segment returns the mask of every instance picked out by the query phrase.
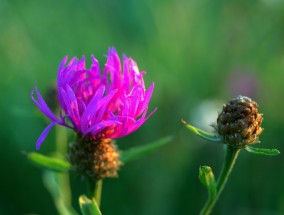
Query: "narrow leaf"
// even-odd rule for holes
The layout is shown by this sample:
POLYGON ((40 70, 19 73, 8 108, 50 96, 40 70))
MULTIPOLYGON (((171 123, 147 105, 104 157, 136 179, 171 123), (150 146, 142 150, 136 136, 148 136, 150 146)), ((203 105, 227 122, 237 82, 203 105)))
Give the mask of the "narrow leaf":
POLYGON ((214 142, 222 142, 220 137, 217 137, 216 135, 208 133, 187 123, 186 121, 182 120, 182 122, 186 127, 189 130, 201 137, 207 140, 214 142))
POLYGON ((210 198, 214 197, 216 194, 216 183, 214 175, 212 169, 208 166, 201 166, 199 169, 199 178, 202 184, 207 188, 209 195, 210 198))
POLYGON ((246 148, 243 148, 247 151, 253 154, 260 155, 270 156, 274 156, 280 154, 280 151, 276 149, 272 149, 256 148, 247 146, 246 148))
POLYGON ((62 174, 59 174, 53 171, 52 171, 47 170, 43 172, 43 182, 46 188, 50 193, 57 209, 59 213, 59 214, 70 215, 78 215, 78 214, 69 202, 64 198, 64 194, 65 194, 62 189, 63 189, 61 184, 60 181, 62 178, 62 174))
POLYGON ((84 215, 102 215, 100 210, 97 205, 96 201, 94 199, 92 200, 88 198, 84 195, 81 195, 79 198, 79 202, 81 211, 83 214, 84 215))
POLYGON ((29 161, 30 161, 37 166, 42 168, 45 169, 54 171, 59 172, 66 172, 71 169, 71 164, 68 162, 64 160, 57 158, 46 156, 36 152, 32 152, 30 153, 26 153, 26 155, 29 161))
POLYGON ((131 148, 121 152, 120 159, 123 163, 126 163, 133 160, 137 159, 154 151, 158 149, 168 143, 171 142, 172 138, 173 137, 168 136, 168 137, 163 138, 148 144, 131 148))

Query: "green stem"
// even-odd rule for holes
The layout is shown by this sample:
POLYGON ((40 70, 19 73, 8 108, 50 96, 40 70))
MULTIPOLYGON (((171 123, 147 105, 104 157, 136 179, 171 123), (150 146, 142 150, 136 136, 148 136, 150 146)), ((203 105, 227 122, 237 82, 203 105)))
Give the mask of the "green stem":
MULTIPOLYGON (((44 183, 46 187, 51 194, 56 207, 59 214, 70 215, 77 215, 77 213, 73 207, 72 206, 72 198, 70 186, 70 181, 68 173, 59 173, 47 171, 44 175, 44 183)), ((56 148, 57 156, 59 156, 63 158, 67 152, 67 134, 66 129, 60 126, 56 126, 56 148)))
POLYGON ((67 131, 65 127, 61 126, 55 126, 56 134, 55 138, 56 140, 56 151, 63 155, 65 155, 67 152, 67 131))
POLYGON ((94 194, 94 197, 97 203, 98 207, 100 207, 101 200, 102 190, 102 185, 103 183, 102 178, 100 181, 99 179, 96 183, 94 194))
MULTIPOLYGON (((67 133, 66 128, 59 126, 58 126, 54 129, 56 129, 56 150, 61 156, 65 156, 67 152, 67 133)), ((70 183, 69 174, 67 173, 59 173, 61 174, 57 174, 59 179, 60 188, 62 193, 62 197, 64 201, 66 204, 71 205, 71 201, 72 197, 70 187, 70 183)))
POLYGON ((235 149, 229 146, 227 146, 226 149, 226 154, 222 169, 216 185, 216 195, 209 197, 202 210, 200 213, 200 215, 208 215, 210 214, 218 199, 227 181, 233 167, 240 151, 240 149, 235 149))
MULTIPOLYGON (((72 196, 70 188, 70 181, 69 174, 67 173, 56 173, 56 175, 58 179, 59 188, 60 192, 60 198, 62 202, 62 208, 63 208, 67 209, 70 215, 73 214, 77 214, 73 208, 72 207, 72 196)), ((57 126, 56 128, 55 126, 56 132, 56 152, 60 154, 60 156, 65 156, 67 152, 67 133, 66 128, 65 128, 61 126, 57 126)), ((62 209, 58 208, 60 214, 65 214, 62 209)))
POLYGON ((100 207, 101 200, 102 188, 103 183, 102 179, 95 181, 93 179, 89 179, 89 194, 90 198, 91 198, 95 199, 96 202, 98 207, 100 207))

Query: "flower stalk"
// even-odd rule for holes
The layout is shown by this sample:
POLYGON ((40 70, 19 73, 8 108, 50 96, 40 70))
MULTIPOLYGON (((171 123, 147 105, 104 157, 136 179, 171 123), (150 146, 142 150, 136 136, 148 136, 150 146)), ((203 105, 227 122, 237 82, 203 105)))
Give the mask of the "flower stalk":
POLYGON ((98 206, 99 208, 100 206, 101 200, 102 190, 103 180, 101 179, 97 181, 96 182, 94 192, 94 199, 95 199, 98 206))
POLYGON ((102 193, 103 179, 94 180, 93 178, 89 178, 88 185, 89 185, 88 188, 89 198, 94 200, 95 201, 97 206, 99 207, 97 208, 100 208, 101 198, 102 193))
POLYGON ((203 208, 200 213, 200 215, 209 215, 216 203, 227 181, 235 163, 237 158, 240 151, 240 149, 233 148, 227 145, 226 146, 226 154, 222 169, 216 185, 216 194, 213 196, 209 196, 209 197, 203 208))
MULTIPOLYGON (((57 174, 59 179, 60 188, 62 191, 62 197, 64 201, 66 204, 71 205, 72 193, 71 195, 70 185, 70 181, 69 174, 67 173, 59 173, 61 174, 57 174)), ((59 155, 65 155, 67 151, 67 132, 65 128, 61 127, 57 126, 59 127, 56 127, 56 144, 57 152, 61 154, 59 155)))

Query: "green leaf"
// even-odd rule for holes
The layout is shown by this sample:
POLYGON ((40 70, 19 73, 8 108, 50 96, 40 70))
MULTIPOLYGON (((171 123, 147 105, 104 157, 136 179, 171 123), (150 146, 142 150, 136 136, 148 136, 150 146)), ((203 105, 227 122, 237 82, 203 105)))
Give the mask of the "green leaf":
POLYGON ((214 175, 212 169, 208 166, 201 166, 199 169, 199 178, 202 184, 207 188, 209 195, 210 198, 214 197, 216 194, 216 183, 214 175))
POLYGON ((62 175, 63 174, 59 174, 53 171, 45 170, 47 171, 43 171, 43 181, 44 185, 46 188, 50 193, 52 197, 59 214, 70 215, 78 215, 78 214, 69 202, 64 198, 64 194, 62 185, 60 182, 62 175))
POLYGON ((79 198, 79 202, 81 211, 83 214, 84 215, 102 215, 100 210, 97 205, 96 201, 94 199, 92 200, 88 198, 84 195, 81 195, 79 198))
POLYGON ((182 122, 186 127, 189 130, 201 137, 207 140, 214 142, 222 142, 221 138, 216 136, 216 135, 208 133, 187 123, 186 121, 182 120, 182 122))
POLYGON ((57 158, 46 156, 36 152, 32 152, 30 153, 26 153, 26 155, 29 161, 30 161, 37 166, 42 168, 45 169, 54 171, 59 172, 66 172, 71 169, 71 164, 68 162, 64 160, 57 158))
POLYGON ((163 138, 148 144, 131 148, 121 152, 120 159, 123 163, 126 163, 133 160, 137 159, 154 151, 168 143, 172 141, 172 137, 168 136, 168 137, 163 138))
POLYGON ((274 156, 280 154, 280 151, 276 149, 271 149, 257 148, 246 146, 248 147, 243 148, 247 151, 253 154, 260 155, 270 156, 274 156))

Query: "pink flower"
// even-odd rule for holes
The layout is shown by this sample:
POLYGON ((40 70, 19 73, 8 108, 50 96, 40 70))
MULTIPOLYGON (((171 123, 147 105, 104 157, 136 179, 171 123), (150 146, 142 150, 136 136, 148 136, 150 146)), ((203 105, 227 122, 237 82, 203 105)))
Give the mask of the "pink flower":
POLYGON ((58 101, 60 105, 60 117, 57 117, 50 109, 42 97, 37 87, 31 92, 32 99, 40 110, 52 121, 42 133, 38 139, 35 147, 38 149, 52 127, 57 124, 73 129, 77 132, 84 136, 97 139, 108 138, 120 138, 133 132, 141 126, 157 109, 153 110, 147 117, 148 105, 151 98, 154 87, 154 83, 152 83, 149 89, 145 89, 143 76, 146 72, 140 72, 136 63, 133 59, 123 56, 123 67, 115 48, 109 48, 107 59, 103 72, 101 73, 99 63, 95 57, 91 55, 92 63, 90 68, 86 69, 84 56, 81 60, 75 57, 66 65, 68 57, 65 57, 61 63, 58 70, 57 86, 58 94, 58 101), (37 99, 34 96, 36 93, 37 99))

